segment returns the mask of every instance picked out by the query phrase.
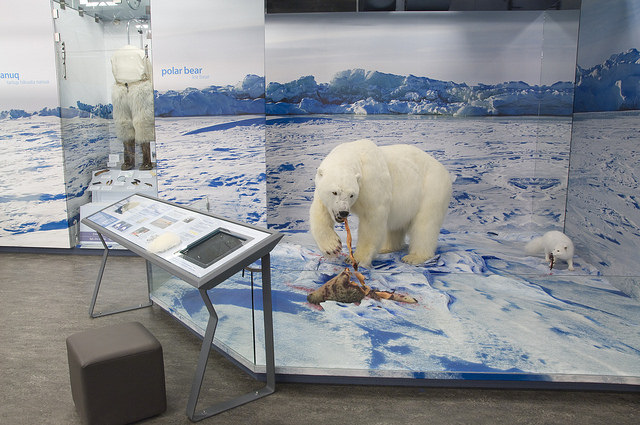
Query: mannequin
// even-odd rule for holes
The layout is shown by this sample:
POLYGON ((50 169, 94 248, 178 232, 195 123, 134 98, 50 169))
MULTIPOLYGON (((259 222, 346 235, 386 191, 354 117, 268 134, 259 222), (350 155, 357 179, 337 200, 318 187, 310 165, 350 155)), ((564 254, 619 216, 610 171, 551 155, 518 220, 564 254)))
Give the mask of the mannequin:
POLYGON ((131 170, 135 165, 135 154, 136 144, 140 144, 143 158, 139 170, 150 170, 154 167, 151 161, 150 142, 155 140, 154 119, 154 98, 151 77, 151 65, 148 57, 143 50, 130 45, 127 45, 116 51, 111 58, 112 71, 115 79, 115 83, 112 89, 113 116, 116 127, 116 136, 122 141, 124 150, 124 159, 121 170, 131 170))

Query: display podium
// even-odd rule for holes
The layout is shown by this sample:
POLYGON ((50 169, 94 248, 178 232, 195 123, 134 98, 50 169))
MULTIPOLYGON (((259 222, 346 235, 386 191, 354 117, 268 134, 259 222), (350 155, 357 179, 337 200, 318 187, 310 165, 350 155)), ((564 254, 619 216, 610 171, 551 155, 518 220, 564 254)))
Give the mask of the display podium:
POLYGON ((209 317, 187 406, 187 416, 194 422, 273 393, 275 389, 275 369, 272 310, 270 253, 283 236, 279 233, 224 218, 141 194, 134 194, 103 209, 83 219, 83 223, 97 232, 105 249, 98 275, 89 311, 92 318, 150 306, 152 302, 105 313, 95 314, 94 310, 109 252, 109 248, 104 240, 105 236, 145 259, 148 272, 152 263, 197 288, 209 313, 209 317), (197 404, 218 319, 213 303, 208 291, 253 263, 261 259, 262 287, 266 361, 266 385, 261 389, 212 406, 208 408, 196 411, 197 404))

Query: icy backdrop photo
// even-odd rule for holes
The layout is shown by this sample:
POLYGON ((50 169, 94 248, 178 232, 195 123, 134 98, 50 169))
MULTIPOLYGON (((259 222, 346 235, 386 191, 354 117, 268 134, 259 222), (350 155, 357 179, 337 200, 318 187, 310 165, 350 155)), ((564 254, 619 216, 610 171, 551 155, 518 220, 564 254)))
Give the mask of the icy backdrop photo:
POLYGON ((0 145, 3 153, 0 164, 0 213, 2 224, 0 228, 0 244, 4 246, 40 246, 66 248, 70 247, 63 167, 63 159, 58 104, 56 65, 52 40, 51 10, 49 5, 34 0, 30 0, 13 5, 2 4, 3 23, 0 33, 0 107, 0 145))

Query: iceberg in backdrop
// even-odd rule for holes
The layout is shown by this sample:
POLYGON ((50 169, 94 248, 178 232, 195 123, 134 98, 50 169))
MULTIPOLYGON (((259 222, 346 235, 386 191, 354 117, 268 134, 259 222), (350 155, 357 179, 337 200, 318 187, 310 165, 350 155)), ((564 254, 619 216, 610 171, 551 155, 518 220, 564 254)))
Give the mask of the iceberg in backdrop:
POLYGON ((94 106, 77 101, 77 107, 56 107, 50 108, 46 107, 34 112, 30 112, 20 109, 13 109, 6 111, 0 111, 0 119, 17 119, 21 118, 54 116, 62 118, 101 118, 112 119, 112 110, 113 108, 111 104, 106 105, 100 104, 94 106))
POLYGON ((574 112, 595 112, 612 111, 635 110, 640 109, 640 53, 637 49, 633 48, 626 52, 615 54, 601 64, 585 69, 578 65, 576 74, 575 105, 574 112))
MULTIPOLYGON (((480 116, 504 116, 537 115, 565 116, 571 115, 573 106, 573 82, 558 82, 550 86, 532 86, 522 81, 508 82, 492 85, 481 84, 476 86, 436 80, 427 77, 407 76, 355 69, 338 72, 330 83, 317 83, 312 75, 287 83, 269 82, 265 90, 265 78, 255 75, 248 75, 236 85, 210 86, 204 89, 189 88, 179 91, 155 92, 155 116, 160 117, 171 117, 261 114, 279 115, 302 114, 354 114, 358 115, 377 114, 480 116)), ((0 117, 13 119, 35 115, 58 115, 64 118, 81 117, 112 118, 112 105, 90 105, 77 101, 77 107, 45 109, 33 113, 17 110, 0 112, 0 117)))
POLYGON ((155 92, 155 116, 160 117, 173 117, 196 116, 258 114, 264 114, 265 110, 264 93, 264 78, 256 75, 251 74, 246 76, 242 81, 235 85, 219 86, 210 86, 202 90, 190 88, 180 91, 169 90, 163 93, 155 92))
POLYGON ((572 114, 573 98, 573 82, 558 82, 550 86, 533 86, 521 81, 506 82, 493 85, 481 84, 475 86, 411 75, 405 76, 359 69, 338 72, 329 83, 316 83, 314 76, 307 76, 286 83, 270 82, 266 88, 266 106, 267 114, 279 115, 290 114, 397 114, 466 116, 567 115, 572 114))

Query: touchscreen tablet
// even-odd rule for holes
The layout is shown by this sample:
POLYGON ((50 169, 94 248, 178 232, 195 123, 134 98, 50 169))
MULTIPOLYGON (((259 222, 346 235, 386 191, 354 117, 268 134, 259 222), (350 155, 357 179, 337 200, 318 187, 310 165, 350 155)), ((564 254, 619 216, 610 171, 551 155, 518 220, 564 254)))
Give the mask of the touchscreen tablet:
POLYGON ((207 268, 220 259, 241 247, 248 239, 244 237, 234 234, 225 229, 219 228, 191 244, 184 249, 180 251, 183 258, 203 268, 207 268))

